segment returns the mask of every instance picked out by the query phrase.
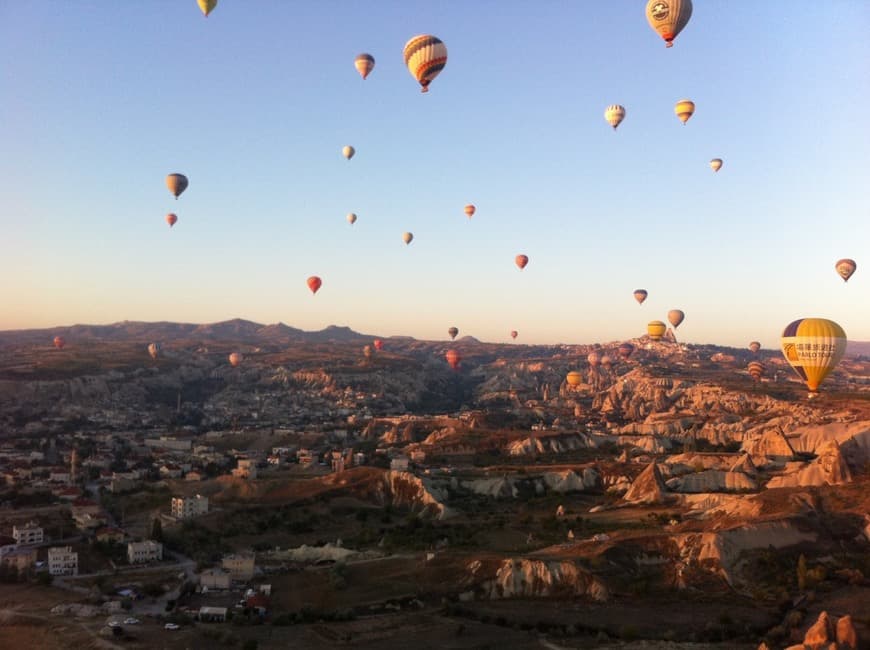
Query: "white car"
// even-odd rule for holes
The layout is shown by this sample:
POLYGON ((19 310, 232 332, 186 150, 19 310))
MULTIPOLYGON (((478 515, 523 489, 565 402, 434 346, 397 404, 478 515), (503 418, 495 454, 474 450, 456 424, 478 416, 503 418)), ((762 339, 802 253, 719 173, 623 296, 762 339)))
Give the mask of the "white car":
POLYGON ((178 624, 170 623, 166 623, 164 627, 166 631, 167 630, 171 630, 174 631, 180 629, 180 627, 178 624))
POLYGON ((138 624, 141 622, 137 619, 132 617, 125 619, 123 623, 126 625, 131 625, 138 624))
POLYGON ((122 624, 118 621, 114 620, 107 622, 108 627, 112 628, 116 628, 121 627, 122 624))

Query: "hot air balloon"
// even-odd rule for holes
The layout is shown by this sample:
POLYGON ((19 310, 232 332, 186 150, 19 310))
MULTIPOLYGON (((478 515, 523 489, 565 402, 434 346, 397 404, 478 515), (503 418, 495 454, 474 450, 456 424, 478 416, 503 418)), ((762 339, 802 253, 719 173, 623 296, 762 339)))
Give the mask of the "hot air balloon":
POLYGON ((601 363, 605 368, 610 369, 612 365, 612 360, 609 355, 605 355, 601 357, 601 363))
POLYGON ((636 289, 633 293, 635 300, 641 305, 646 299, 648 295, 647 291, 643 289, 636 289))
POLYGON ((623 120, 625 116, 625 108, 620 105, 611 105, 606 108, 604 115, 605 119, 612 127, 615 130, 623 120))
POLYGON ((346 159, 350 160, 355 154, 355 149, 351 146, 347 145, 342 148, 342 154, 346 159))
POLYGON ((421 85, 421 92, 426 93, 431 82, 443 69, 447 60, 447 49, 443 42, 435 36, 429 35, 419 35, 412 38, 406 43, 403 53, 404 61, 411 74, 421 85))
POLYGON ((198 5, 205 17, 207 17, 216 6, 218 4, 218 0, 197 0, 198 5))
POLYGON ((656 341, 661 340, 667 329, 665 324, 661 321, 656 321, 648 322, 647 331, 648 335, 651 340, 656 341))
POLYGON ((522 254, 515 256, 515 263, 519 268, 521 270, 525 268, 528 263, 529 259, 527 255, 522 254))
POLYGON ((372 358, 371 357, 373 353, 372 348, 370 345, 365 345, 363 349, 363 353, 366 359, 372 358))
POLYGON ((624 359, 628 359, 634 351, 634 345, 626 342, 621 344, 618 348, 618 354, 624 359))
POLYGON ((475 206, 473 204, 469 204, 465 206, 464 211, 466 215, 469 219, 473 216, 476 210, 475 206))
POLYGON ((307 284, 312 293, 316 294, 319 289, 322 285, 321 279, 317 276, 310 276, 307 280, 307 284))
POLYGON ((406 245, 410 244, 412 242, 413 238, 413 234, 409 232, 405 232, 402 236, 402 239, 406 245))
POLYGON ((353 225, 356 221, 358 216, 354 213, 348 213, 346 220, 347 220, 349 224, 353 225))
POLYGON ((356 69, 362 77, 365 80, 370 72, 372 71, 375 65, 375 59, 371 54, 363 53, 356 56, 354 63, 356 69))
POLYGON ((596 352, 593 351, 588 354, 587 359, 588 362, 591 367, 595 368, 599 366, 601 361, 600 355, 596 352))
POLYGON ((65 339, 61 336, 55 336, 53 340, 53 344, 56 349, 62 349, 65 345, 65 339))
POLYGON ((152 359, 156 359, 160 352, 160 345, 155 342, 148 345, 147 350, 152 359))
POLYGON ((374 348, 379 351, 383 349, 384 345, 383 341, 379 339, 375 339, 373 342, 374 348))
POLYGON ((174 226, 177 222, 178 218, 174 213, 170 213, 166 215, 165 219, 167 223, 170 227, 174 226))
POLYGON ((847 339, 844 330, 835 322, 820 318, 803 318, 792 322, 784 329, 781 339, 782 350, 786 359, 801 379, 805 381, 811 396, 817 393, 819 385, 837 364, 845 353, 847 339))
POLYGON ((748 374, 756 381, 760 381, 760 380, 763 375, 765 370, 764 366, 761 362, 753 360, 755 361, 750 361, 747 367, 748 374))
POLYGON ((692 0, 648 0, 646 7, 646 16, 650 26, 666 41, 666 47, 673 47, 673 41, 686 25, 691 17, 692 11, 692 0))
POLYGON ((683 311, 676 309, 674 309, 669 311, 667 316, 670 323, 675 329, 684 321, 685 315, 683 311))
POLYGON ((718 172, 721 168, 723 164, 722 159, 718 158, 714 158, 709 163, 711 168, 714 172, 718 172))
POLYGON ((238 352, 234 352, 229 355, 228 359, 231 366, 235 367, 239 366, 242 362, 244 358, 242 354, 238 352))
POLYGON ((458 369, 461 360, 461 356, 459 352, 453 349, 451 349, 446 352, 445 357, 447 361, 451 368, 455 370, 458 369))
POLYGON ((187 177, 179 173, 171 173, 166 178, 166 184, 168 189, 175 197, 177 199, 181 193, 183 193, 188 186, 189 183, 187 177))
POLYGON ((843 278, 844 282, 848 281, 857 268, 856 262, 854 260, 846 258, 847 259, 841 259, 836 262, 835 267, 838 274, 843 278))
POLYGON ((695 105, 692 101, 684 99, 677 102, 674 109, 676 114, 682 123, 685 124, 693 114, 695 110, 695 105))
POLYGON ((516 339, 518 335, 518 331, 514 330, 513 329, 510 333, 510 335, 512 339, 516 339))
POLYGON ((570 371, 566 376, 566 382, 571 386, 577 386, 583 383, 583 378, 581 373, 577 371, 570 371))
POLYGON ((757 341, 753 341, 749 343, 749 349, 754 353, 758 353, 761 348, 761 343, 757 341))
POLYGON ((455 339, 459 332, 458 328, 454 326, 453 326, 448 329, 448 333, 451 338, 451 339, 455 339))

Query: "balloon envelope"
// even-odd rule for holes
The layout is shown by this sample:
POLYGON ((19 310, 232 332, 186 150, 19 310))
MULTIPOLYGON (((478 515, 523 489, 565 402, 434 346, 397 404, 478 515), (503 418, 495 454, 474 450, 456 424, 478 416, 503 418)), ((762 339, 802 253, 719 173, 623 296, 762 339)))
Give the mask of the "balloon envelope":
POLYGON ((515 256, 515 263, 521 270, 525 268, 529 261, 529 257, 523 254, 515 256))
POLYGON ((374 348, 379 351, 383 349, 384 345, 383 341, 379 339, 377 339, 373 341, 374 348))
POLYGON ((244 358, 242 354, 237 352, 234 352, 229 355, 228 359, 231 366, 236 367, 242 362, 244 358))
POLYGON ((583 378, 581 373, 577 371, 570 371, 566 376, 567 383, 571 386, 577 386, 583 383, 583 378))
POLYGON ((411 243, 413 239, 413 234, 409 232, 405 232, 402 236, 402 239, 406 245, 411 243))
POLYGON ((782 351, 786 359, 801 379, 805 381, 810 392, 815 393, 821 383, 833 369, 844 355, 847 342, 845 331, 836 323, 822 318, 803 318, 792 322, 784 329, 781 339, 782 351))
POLYGON ((453 349, 451 349, 446 352, 445 357, 448 363, 454 370, 457 369, 461 360, 461 356, 459 352, 453 349))
POLYGON ((685 124, 693 114, 695 110, 695 105, 692 101, 684 99, 677 102, 674 109, 676 114, 682 123, 685 124))
POLYGON ((321 279, 317 276, 310 276, 307 280, 307 284, 312 293, 315 294, 319 289, 322 285, 321 279))
POLYGON ((666 47, 672 47, 673 41, 686 25, 691 17, 692 13, 692 0, 648 0, 646 7, 646 15, 649 25, 666 41, 666 47))
POLYGON ((848 281, 857 268, 857 265, 855 261, 851 259, 845 258, 846 259, 841 259, 836 262, 835 266, 837 273, 841 276, 844 281, 848 281))
POLYGON ((750 361, 747 366, 747 370, 750 376, 752 376, 755 381, 759 381, 764 373, 765 369, 762 363, 758 361, 750 361))
POLYGON ((516 339, 518 335, 518 331, 514 330, 513 329, 510 333, 510 335, 512 339, 516 339))
POLYGON ((676 328, 684 321, 685 315, 683 311, 677 309, 673 309, 668 312, 668 319, 672 326, 676 328))
POLYGON ((160 345, 157 343, 152 343, 148 345, 147 350, 152 359, 156 359, 159 354, 160 350, 160 345))
POLYGON ((604 115, 605 119, 612 127, 615 130, 623 120, 625 116, 625 110, 623 106, 619 105, 611 105, 606 108, 604 115))
POLYGON ((421 92, 428 92, 428 87, 432 80, 443 70, 447 60, 447 49, 443 42, 437 37, 430 35, 417 35, 410 39, 406 44, 403 51, 403 59, 411 74, 421 86, 421 92))
POLYGON ((62 349, 65 345, 65 339, 61 336, 55 336, 53 340, 53 343, 54 347, 58 349, 62 349))
POLYGON ((168 189, 174 196, 177 199, 179 195, 185 191, 189 183, 187 178, 185 175, 178 173, 171 173, 166 178, 166 184, 168 189))
POLYGON ((723 164, 722 159, 718 158, 714 158, 709 163, 711 168, 714 172, 718 172, 721 168, 723 164))
POLYGON ((355 151, 354 147, 348 145, 343 147, 342 152, 343 156, 347 159, 351 159, 354 155, 355 151))
POLYGON ((476 210, 475 206, 473 204, 469 204, 465 206, 464 211, 467 217, 470 218, 473 216, 476 210))
POLYGON ((656 341, 661 340, 666 331, 666 325, 661 321, 656 321, 648 322, 647 331, 648 335, 651 340, 656 341))
POLYGON ((634 350, 634 345, 626 342, 621 344, 618 348, 618 353, 622 358, 627 359, 630 357, 634 350))
POLYGON ((349 213, 346 218, 349 224, 353 225, 356 221, 358 216, 354 213, 349 213))
POLYGON ((633 292, 634 297, 637 302, 641 304, 645 301, 648 295, 647 291, 643 289, 638 289, 633 292))
POLYGON ((458 335, 459 331, 457 327, 453 326, 448 329, 448 333, 451 338, 452 339, 456 339, 454 338, 458 335))
POLYGON ((170 227, 174 226, 177 222, 178 218, 174 213, 171 213, 166 215, 165 219, 167 223, 170 227))
POLYGON ((198 5, 205 17, 207 17, 216 6, 218 4, 218 0, 197 0, 198 5))
POLYGON ((750 342, 748 347, 753 353, 757 353, 761 348, 761 346, 760 342, 756 341, 751 341, 753 342, 750 342))
POLYGON ((366 358, 370 358, 372 355, 372 347, 369 345, 365 345, 363 349, 363 353, 366 358))
POLYGON ((362 53, 355 58, 354 63, 356 69, 362 77, 365 80, 374 67, 375 63, 374 57, 370 54, 366 53, 362 53))

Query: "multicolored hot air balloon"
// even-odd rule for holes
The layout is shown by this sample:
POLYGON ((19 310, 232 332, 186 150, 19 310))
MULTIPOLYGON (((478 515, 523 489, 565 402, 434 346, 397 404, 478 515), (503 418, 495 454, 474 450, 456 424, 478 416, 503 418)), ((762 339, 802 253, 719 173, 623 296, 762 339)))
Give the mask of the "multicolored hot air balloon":
POLYGON ((188 186, 189 182, 185 175, 178 173, 171 173, 166 178, 166 183, 167 187, 177 200, 181 193, 183 193, 188 186))
POLYGON ((177 214, 176 216, 174 213, 170 213, 166 215, 165 220, 170 227, 171 228, 172 227, 177 223, 178 219, 177 214))
POLYGON ((346 217, 347 222, 352 225, 356 222, 357 218, 357 214, 350 212, 346 217))
POLYGON ((320 277, 316 276, 310 276, 307 280, 307 284, 312 293, 316 294, 319 289, 322 285, 322 281, 320 277))
POLYGON ((583 377, 581 373, 577 371, 570 371, 566 376, 566 382, 571 386, 577 386, 583 383, 583 377))
POLYGON ((516 339, 518 336, 518 331, 514 330, 513 329, 510 333, 510 335, 512 339, 516 339))
POLYGON ((611 105, 606 108, 604 115, 605 119, 612 127, 615 131, 625 116, 625 108, 620 105, 611 105))
POLYGON ((156 359, 160 352, 160 347, 159 343, 153 342, 148 345, 147 350, 149 354, 152 359, 156 359))
POLYGON ((64 337, 60 336, 55 336, 53 340, 53 344, 56 349, 63 349, 66 343, 64 337))
POLYGON ((462 358, 459 352, 455 349, 451 349, 446 352, 445 357, 448 363, 452 369, 456 370, 459 366, 462 358))
POLYGON ((675 329, 682 323, 685 317, 684 312, 678 309, 674 309, 669 311, 667 316, 668 320, 675 329))
POLYGON ((402 236, 402 239, 406 245, 410 244, 412 241, 414 237, 412 233, 408 232, 404 232, 402 236))
POLYGON ((379 339, 375 339, 373 342, 374 347, 377 351, 381 351, 383 349, 384 345, 383 341, 379 339))
POLYGON ((752 353, 757 353, 761 350, 761 346, 760 342, 756 341, 751 341, 748 346, 752 353))
POLYGON ((472 204, 468 204, 464 207, 464 211, 466 215, 469 219, 475 214, 476 210, 475 206, 472 204))
POLYGON ((354 64, 356 69, 362 77, 365 80, 375 66, 375 59, 371 54, 365 53, 361 53, 355 57, 354 64))
POLYGON ((657 341, 661 340, 667 329, 665 324, 661 321, 656 320, 648 323, 647 330, 650 340, 657 341))
POLYGON ((218 0, 197 0, 198 6, 206 18, 216 6, 218 4, 218 0))
POLYGON ((228 359, 231 366, 236 367, 240 365, 244 359, 243 355, 238 352, 234 352, 229 355, 228 359))
POLYGON ((781 339, 782 350, 785 358, 802 380, 806 382, 811 396, 817 394, 819 385, 833 369, 844 355, 847 343, 847 338, 843 328, 833 321, 821 318, 803 318, 792 322, 784 329, 781 339))
POLYGON ((634 299, 641 305, 646 299, 648 295, 647 291, 643 289, 638 289, 633 292, 634 299))
POLYGON ((665 41, 668 48, 673 47, 673 41, 686 25, 691 17, 692 13, 692 0, 648 0, 646 7, 646 16, 650 25, 665 41))
POLYGON ((633 344, 625 342, 619 345, 618 350, 618 354, 624 359, 628 359, 634 351, 635 347, 633 344))
POLYGON ((714 158, 709 163, 711 168, 714 172, 718 172, 721 168, 723 164, 722 159, 718 158, 714 158))
POLYGON ((353 157, 355 153, 355 148, 349 145, 347 145, 342 148, 342 154, 345 158, 349 160, 353 157))
POLYGON ((525 268, 529 261, 529 257, 523 254, 515 256, 515 263, 519 268, 521 270, 525 268))
POLYGON ((695 110, 695 103, 689 100, 684 99, 677 102, 675 106, 675 113, 682 123, 685 125, 687 121, 691 118, 695 110))
POLYGON ((437 37, 430 35, 417 35, 409 40, 404 47, 403 58, 408 70, 421 86, 421 92, 426 93, 429 85, 445 67, 447 59, 447 49, 443 42, 437 37))
POLYGON ((588 362, 591 367, 595 368, 599 366, 601 362, 601 358, 599 354, 593 351, 588 354, 587 359, 588 362))
POLYGON ((459 332, 458 328, 454 326, 453 326, 448 329, 448 333, 451 338, 451 339, 455 339, 459 332))
POLYGON ((756 382, 759 381, 764 374, 765 368, 763 364, 756 360, 754 360, 749 362, 747 366, 747 372, 756 382))
POLYGON ((845 258, 837 261, 835 265, 836 271, 842 278, 844 282, 848 281, 857 268, 856 262, 851 259, 845 258))

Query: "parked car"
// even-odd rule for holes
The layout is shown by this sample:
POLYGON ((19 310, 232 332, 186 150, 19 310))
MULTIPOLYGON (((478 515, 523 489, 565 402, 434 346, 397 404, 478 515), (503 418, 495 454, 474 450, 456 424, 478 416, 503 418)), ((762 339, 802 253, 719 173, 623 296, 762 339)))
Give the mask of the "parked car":
POLYGON ((129 625, 139 624, 140 622, 138 619, 131 617, 124 619, 124 624, 129 625))
POLYGON ((179 625, 174 623, 166 623, 164 627, 166 631, 167 630, 172 630, 172 631, 181 629, 179 625))

